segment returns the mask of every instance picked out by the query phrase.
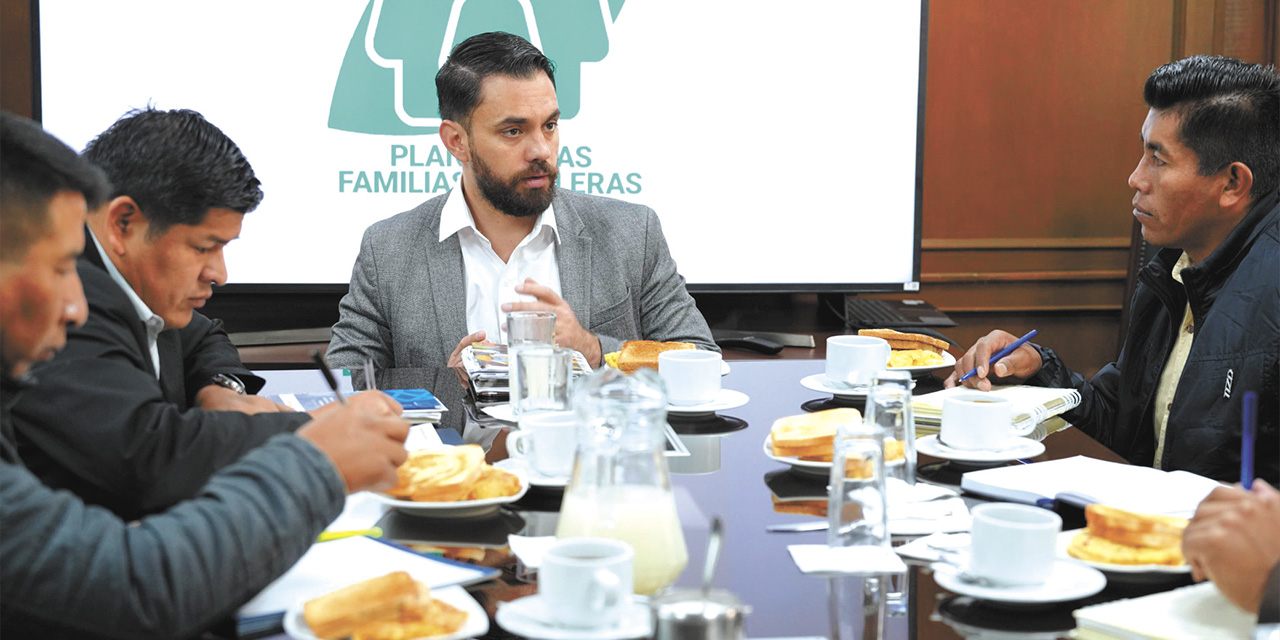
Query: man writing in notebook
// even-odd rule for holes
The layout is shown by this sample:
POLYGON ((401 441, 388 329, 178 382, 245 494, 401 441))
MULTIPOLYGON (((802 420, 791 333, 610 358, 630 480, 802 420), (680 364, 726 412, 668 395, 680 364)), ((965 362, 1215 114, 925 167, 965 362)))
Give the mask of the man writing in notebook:
POLYGON ((40 361, 49 359, 65 342, 67 326, 85 323, 87 304, 76 269, 77 255, 85 249, 84 222, 87 208, 108 194, 101 173, 33 122, 0 111, 0 524, 0 638, 185 638, 198 636, 285 572, 313 544, 319 532, 343 510, 345 493, 389 486, 406 455, 403 442, 409 430, 391 399, 379 406, 366 402, 335 409, 291 434, 279 434, 213 476, 191 499, 132 524, 71 494, 44 486, 25 466, 12 441, 9 407, 22 395, 40 386, 40 361))
MULTIPOLYGON (((105 202, 91 212, 82 228, 84 250, 74 266, 86 291, 89 319, 68 336, 66 348, 41 371, 42 384, 30 390, 12 410, 19 450, 28 467, 48 486, 67 489, 130 520, 158 511, 196 494, 213 473, 279 433, 294 431, 313 418, 253 395, 265 382, 245 368, 221 324, 197 311, 228 275, 222 249, 239 235, 243 217, 263 198, 258 179, 241 151, 223 132, 195 111, 146 109, 124 116, 89 144, 83 156, 104 171, 113 188, 105 202)), ((381 394, 352 401, 382 404, 390 400, 381 394)))
POLYGON ((1258 479, 1248 491, 1237 486, 1217 488, 1200 504, 1183 537, 1183 552, 1196 580, 1212 580, 1225 597, 1243 609, 1259 614, 1259 624, 1280 623, 1280 491, 1258 479))
POLYGON ((693 342, 706 349, 715 349, 708 326, 696 307, 669 253, 657 216, 649 208, 616 200, 576 193, 556 187, 560 116, 552 62, 526 40, 503 32, 476 35, 457 45, 436 77, 443 144, 462 167, 461 183, 449 193, 370 227, 365 233, 328 353, 333 365, 358 365, 371 358, 377 367, 456 366, 462 347, 481 339, 504 343, 502 326, 507 311, 544 310, 556 313, 555 342, 583 353, 594 367, 627 338, 693 342))
POLYGON ((1274 484, 1280 480, 1280 363, 1280 195, 1280 79, 1274 69, 1223 57, 1198 56, 1164 65, 1150 75, 1143 93, 1150 110, 1141 129, 1143 154, 1128 183, 1135 191, 1132 209, 1147 242, 1163 248, 1139 274, 1126 341, 1118 359, 1089 380, 1068 370, 1051 349, 1027 343, 988 368, 989 357, 1016 339, 1011 333, 995 331, 981 339, 959 360, 947 386, 973 367, 979 373, 964 384, 987 390, 993 382, 1079 389, 1083 402, 1063 417, 1134 464, 1195 472, 1221 481, 1240 479, 1243 392, 1258 392, 1256 474, 1274 484))

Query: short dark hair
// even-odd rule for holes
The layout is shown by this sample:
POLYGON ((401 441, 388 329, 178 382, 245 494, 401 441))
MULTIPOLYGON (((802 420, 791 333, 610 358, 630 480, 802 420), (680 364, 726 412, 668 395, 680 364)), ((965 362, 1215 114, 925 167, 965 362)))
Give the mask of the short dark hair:
POLYGON ((1151 74, 1144 87, 1144 98, 1149 107, 1162 111, 1172 109, 1181 116, 1180 140, 1199 158, 1199 173, 1206 176, 1219 172, 1233 162, 1243 162, 1252 172, 1255 179, 1250 194, 1253 203, 1280 187, 1280 79, 1274 66, 1247 63, 1228 57, 1198 55, 1163 65, 1151 74))
POLYGON ((101 168, 114 186, 112 197, 128 196, 137 202, 149 224, 149 235, 162 233, 175 224, 200 225, 210 209, 219 208, 246 213, 257 207, 263 196, 260 183, 248 161, 234 142, 199 113, 185 109, 166 111, 149 108, 128 112, 89 143, 82 155, 101 168))
POLYGON ((481 83, 486 77, 499 74, 519 78, 530 78, 541 70, 555 86, 554 65, 545 55, 525 39, 506 32, 489 32, 470 37, 455 47, 435 77, 441 118, 464 124, 480 100, 481 83))
POLYGON ((48 205, 55 195, 64 192, 76 192, 83 195, 89 208, 97 207, 107 196, 109 185, 99 169, 78 156, 75 151, 42 129, 40 125, 30 120, 3 110, 0 114, 0 260, 12 263, 23 259, 30 245, 50 232, 48 205))

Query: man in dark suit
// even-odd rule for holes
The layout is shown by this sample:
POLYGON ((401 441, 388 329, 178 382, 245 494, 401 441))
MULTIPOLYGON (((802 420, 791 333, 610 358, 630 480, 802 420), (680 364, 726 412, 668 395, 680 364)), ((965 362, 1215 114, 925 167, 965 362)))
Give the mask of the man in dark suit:
POLYGON ((155 512, 193 495, 213 473, 280 432, 292 432, 312 418, 253 395, 264 382, 246 369, 220 323, 196 311, 228 277, 222 249, 239 235, 243 217, 263 198, 257 177, 236 145, 197 112, 145 110, 127 114, 89 144, 83 157, 102 168, 113 185, 110 199, 90 213, 84 233, 85 250, 77 265, 89 305, 89 320, 69 337, 66 349, 41 372, 41 384, 12 409, 20 451, 29 468, 51 487, 66 488, 129 519, 155 512))

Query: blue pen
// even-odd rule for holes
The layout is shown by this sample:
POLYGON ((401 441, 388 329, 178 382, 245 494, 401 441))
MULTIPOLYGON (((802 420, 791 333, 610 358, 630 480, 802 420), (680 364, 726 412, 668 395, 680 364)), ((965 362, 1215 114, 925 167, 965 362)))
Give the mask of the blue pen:
MULTIPOLYGON (((1001 359, 1005 357, 1023 345, 1038 334, 1037 330, 1033 329, 1026 334, 992 356, 987 364, 989 368, 1001 359)), ((962 383, 977 374, 977 368, 975 367, 959 378, 958 383, 962 383)))
POLYGON ((1250 491, 1254 477, 1254 444, 1256 437, 1256 429, 1257 393, 1252 391, 1244 393, 1242 410, 1243 428, 1241 459, 1241 487, 1250 491))

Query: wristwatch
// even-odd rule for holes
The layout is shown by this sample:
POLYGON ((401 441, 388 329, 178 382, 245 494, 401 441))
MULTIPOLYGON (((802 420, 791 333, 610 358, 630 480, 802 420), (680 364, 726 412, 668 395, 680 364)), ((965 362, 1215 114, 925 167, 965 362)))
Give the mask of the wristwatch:
POLYGON ((242 395, 246 394, 246 390, 245 386, 239 378, 230 374, 219 373, 212 376, 211 383, 231 390, 242 395))

